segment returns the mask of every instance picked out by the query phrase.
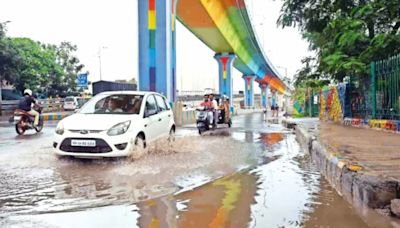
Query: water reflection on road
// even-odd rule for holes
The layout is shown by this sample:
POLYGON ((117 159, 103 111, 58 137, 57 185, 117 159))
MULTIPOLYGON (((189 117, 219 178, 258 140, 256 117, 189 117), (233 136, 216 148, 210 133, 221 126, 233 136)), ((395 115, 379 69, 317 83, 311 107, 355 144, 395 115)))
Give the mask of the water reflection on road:
MULTIPOLYGON (((58 160, 50 153, 51 149, 45 147, 38 151, 27 152, 18 156, 6 154, 0 157, 0 172, 3 177, 0 181, 0 227, 7 227, 192 227, 313 227, 317 226, 336 227, 363 227, 367 226, 343 199, 336 194, 321 177, 306 154, 299 147, 294 134, 276 126, 268 128, 262 126, 255 130, 239 129, 216 131, 202 137, 195 135, 195 129, 182 130, 175 146, 172 150, 153 153, 137 161, 98 161, 58 160), (266 131, 274 128, 280 130, 272 132, 266 131)), ((257 119, 245 120, 243 125, 255 123, 257 119)))

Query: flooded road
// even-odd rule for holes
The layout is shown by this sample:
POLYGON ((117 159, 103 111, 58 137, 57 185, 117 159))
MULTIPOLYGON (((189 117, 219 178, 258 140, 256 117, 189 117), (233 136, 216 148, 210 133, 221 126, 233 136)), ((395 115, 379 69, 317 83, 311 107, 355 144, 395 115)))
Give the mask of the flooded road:
POLYGON ((233 128, 216 130, 200 137, 194 127, 181 128, 177 133, 177 139, 173 148, 164 149, 163 145, 159 145, 148 155, 138 160, 99 160, 89 161, 73 159, 57 159, 52 153, 50 136, 55 127, 49 126, 43 134, 16 139, 2 138, 9 129, 5 127, 0 129, 3 144, 0 144, 0 227, 390 227, 390 221, 385 219, 376 224, 358 215, 356 211, 337 194, 321 176, 312 163, 308 154, 302 151, 295 139, 295 135, 280 125, 262 123, 262 114, 251 114, 236 117, 233 128))

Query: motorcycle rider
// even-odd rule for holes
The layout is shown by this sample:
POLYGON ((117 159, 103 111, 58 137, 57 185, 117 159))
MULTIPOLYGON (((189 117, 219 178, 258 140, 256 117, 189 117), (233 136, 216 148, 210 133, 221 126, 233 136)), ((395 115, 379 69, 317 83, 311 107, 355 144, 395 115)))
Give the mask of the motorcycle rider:
POLYGON ((29 89, 25 89, 24 92, 24 96, 19 102, 19 109, 23 110, 29 114, 29 115, 34 116, 34 126, 37 127, 39 123, 39 113, 33 109, 32 108, 32 104, 36 104, 36 101, 32 95, 32 91, 29 89))
POLYGON ((225 115, 224 117, 225 123, 228 123, 230 119, 230 102, 229 97, 228 97, 224 95, 223 104, 224 115, 225 115))
POLYGON ((215 99, 213 94, 210 94, 210 100, 212 104, 213 110, 212 109, 213 113, 213 118, 214 122, 212 122, 213 124, 213 128, 215 128, 217 124, 218 120, 218 112, 219 106, 218 108, 218 103, 215 99))

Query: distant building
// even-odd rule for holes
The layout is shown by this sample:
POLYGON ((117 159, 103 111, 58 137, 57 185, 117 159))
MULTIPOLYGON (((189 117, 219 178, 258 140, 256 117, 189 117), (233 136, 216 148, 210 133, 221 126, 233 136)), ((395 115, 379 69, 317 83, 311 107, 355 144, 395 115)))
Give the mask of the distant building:
POLYGON ((129 83, 124 83, 105 81, 96 81, 98 82, 94 82, 92 86, 93 92, 93 96, 94 96, 99 93, 107 91, 136 91, 137 89, 137 85, 129 83))

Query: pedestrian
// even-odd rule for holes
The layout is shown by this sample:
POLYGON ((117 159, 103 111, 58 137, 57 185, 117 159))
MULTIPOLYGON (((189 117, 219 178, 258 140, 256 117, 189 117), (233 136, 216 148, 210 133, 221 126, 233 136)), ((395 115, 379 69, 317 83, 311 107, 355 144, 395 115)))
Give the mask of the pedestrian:
POLYGON ((272 91, 271 104, 272 117, 278 117, 279 113, 279 107, 277 101, 277 96, 276 91, 272 91))
POLYGON ((228 97, 227 96, 224 100, 223 104, 224 114, 225 116, 224 117, 225 123, 229 123, 230 119, 230 102, 228 97))

